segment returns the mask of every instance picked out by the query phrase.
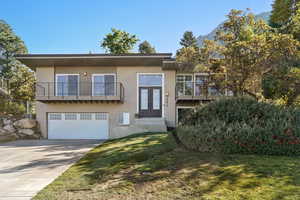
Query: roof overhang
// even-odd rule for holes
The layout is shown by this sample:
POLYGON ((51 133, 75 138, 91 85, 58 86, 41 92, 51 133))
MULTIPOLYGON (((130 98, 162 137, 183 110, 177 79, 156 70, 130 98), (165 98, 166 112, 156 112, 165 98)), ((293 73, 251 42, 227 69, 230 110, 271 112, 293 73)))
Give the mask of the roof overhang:
POLYGON ((124 54, 120 55, 108 54, 20 54, 15 56, 17 60, 18 60, 29 67, 34 70, 38 67, 57 66, 162 66, 164 60, 171 59, 172 53, 167 53, 145 54, 131 53, 133 54, 124 54))

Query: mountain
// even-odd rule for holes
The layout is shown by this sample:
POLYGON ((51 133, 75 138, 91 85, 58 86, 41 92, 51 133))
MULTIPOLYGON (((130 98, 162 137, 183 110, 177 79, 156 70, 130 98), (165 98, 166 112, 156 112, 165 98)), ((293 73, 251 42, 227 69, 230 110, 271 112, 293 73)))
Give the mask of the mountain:
MULTIPOLYGON (((215 37, 216 33, 220 28, 223 24, 225 22, 223 22, 217 26, 213 31, 206 35, 199 36, 197 39, 197 44, 198 42, 199 47, 203 46, 204 39, 205 40, 213 40, 215 37)), ((267 22, 268 22, 271 14, 271 12, 265 12, 261 13, 257 15, 255 15, 255 19, 261 19, 267 22)))

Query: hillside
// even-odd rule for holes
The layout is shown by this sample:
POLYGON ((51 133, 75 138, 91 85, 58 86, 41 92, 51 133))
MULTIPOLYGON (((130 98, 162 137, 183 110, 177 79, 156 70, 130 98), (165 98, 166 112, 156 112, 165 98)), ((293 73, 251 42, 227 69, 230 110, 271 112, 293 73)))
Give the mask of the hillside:
MULTIPOLYGON (((216 33, 221 26, 222 26, 224 22, 223 22, 220 24, 211 32, 209 34, 200 36, 197 38, 198 44, 201 47, 203 45, 203 41, 206 40, 213 40, 216 34, 216 33)), ((262 19, 267 22, 269 21, 270 15, 272 13, 268 12, 265 12, 261 13, 255 16, 256 19, 262 19)))

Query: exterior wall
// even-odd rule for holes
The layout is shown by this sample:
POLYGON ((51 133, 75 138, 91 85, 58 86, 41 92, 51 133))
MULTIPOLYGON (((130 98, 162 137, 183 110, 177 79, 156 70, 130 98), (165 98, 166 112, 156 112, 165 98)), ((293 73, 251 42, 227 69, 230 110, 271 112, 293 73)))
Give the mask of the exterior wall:
POLYGON ((137 90, 138 92, 137 83, 137 77, 138 73, 164 73, 164 96, 163 109, 164 117, 168 126, 172 127, 176 127, 176 114, 175 91, 175 71, 163 71, 160 66, 146 67, 127 67, 121 66, 123 67, 46 67, 37 67, 37 77, 38 81, 48 82, 54 82, 55 74, 73 74, 80 73, 80 81, 91 81, 91 75, 98 73, 116 73, 116 81, 122 83, 125 89, 125 97, 123 103, 112 103, 108 102, 100 103, 74 103, 70 104, 62 102, 63 103, 47 103, 37 102, 36 106, 37 114, 37 119, 40 125, 43 136, 47 139, 47 113, 52 112, 107 112, 109 115, 109 123, 110 127, 109 134, 109 138, 116 138, 126 136, 134 133, 138 133, 144 131, 135 124, 135 114, 138 112, 137 107, 137 90), (119 117, 122 112, 130 112, 130 126, 119 125, 119 117), (87 77, 82 75, 87 71, 87 77))

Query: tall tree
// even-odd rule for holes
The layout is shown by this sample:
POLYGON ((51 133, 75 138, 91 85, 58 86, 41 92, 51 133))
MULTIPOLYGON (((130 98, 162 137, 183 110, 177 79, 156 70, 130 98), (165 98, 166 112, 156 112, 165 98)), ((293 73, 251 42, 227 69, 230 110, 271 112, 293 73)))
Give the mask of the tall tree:
POLYGON ((35 77, 34 72, 24 65, 15 59, 14 54, 22 54, 27 53, 27 49, 24 42, 15 34, 10 26, 4 21, 0 20, 0 54, 2 68, 0 71, 0 77, 5 77, 3 78, 9 79, 10 84, 11 98, 18 100, 34 100, 34 89, 35 77))
MULTIPOLYGON (((263 85, 264 97, 275 100, 287 105, 293 105, 295 104, 300 105, 298 99, 300 96, 300 57, 296 56, 291 60, 283 60, 280 67, 271 71, 272 72, 263 77, 263 85)), ((296 8, 296 10, 292 16, 287 24, 280 28, 280 32, 293 35, 296 40, 300 41, 300 2, 292 7, 296 8)), ((299 55, 299 47, 298 45, 298 56, 299 55)), ((296 0, 293 1, 296 2, 296 0)))
POLYGON ((101 43, 101 47, 105 49, 106 49, 106 51, 112 54, 120 54, 129 53, 129 52, 139 40, 136 35, 133 35, 127 32, 113 28, 111 29, 111 33, 107 34, 101 43))
POLYGON ((179 44, 183 47, 179 49, 178 49, 176 53, 176 61, 184 64, 185 68, 184 70, 190 70, 195 65, 198 63, 199 63, 199 49, 197 45, 197 40, 196 38, 191 31, 186 31, 183 35, 182 39, 181 37, 179 44))
POLYGON ((27 53, 27 49, 23 41, 15 34, 11 28, 4 20, 0 20, 0 51, 3 69, 1 71, 0 75, 4 76, 6 78, 11 78, 13 69, 15 67, 13 63, 14 63, 15 59, 13 56, 17 54, 27 53))
POLYGON ((281 67, 283 63, 292 59, 297 53, 297 49, 299 45, 298 41, 293 39, 291 35, 278 33, 271 31, 271 28, 261 20, 260 21, 256 21, 253 14, 244 12, 239 10, 232 10, 227 17, 228 19, 217 33, 216 41, 214 45, 205 46, 203 51, 209 52, 211 47, 215 48, 217 52, 215 53, 217 56, 214 62, 214 66, 223 67, 227 73, 226 86, 228 88, 236 95, 242 95, 247 94, 258 98, 262 95, 261 82, 263 75, 281 67), (216 49, 217 41, 220 41, 220 47, 216 49))
POLYGON ((296 12, 298 8, 297 4, 300 2, 299 0, 275 0, 273 4, 272 5, 272 9, 270 19, 270 25, 275 28, 279 28, 284 26, 289 23, 291 19, 296 12))
POLYGON ((190 47, 198 48, 197 47, 197 40, 195 36, 194 36, 192 31, 187 31, 183 34, 183 38, 180 41, 180 45, 185 48, 190 47))
POLYGON ((139 44, 139 52, 143 54, 147 54, 156 53, 156 52, 155 48, 151 46, 151 44, 147 41, 143 41, 143 42, 139 44))

